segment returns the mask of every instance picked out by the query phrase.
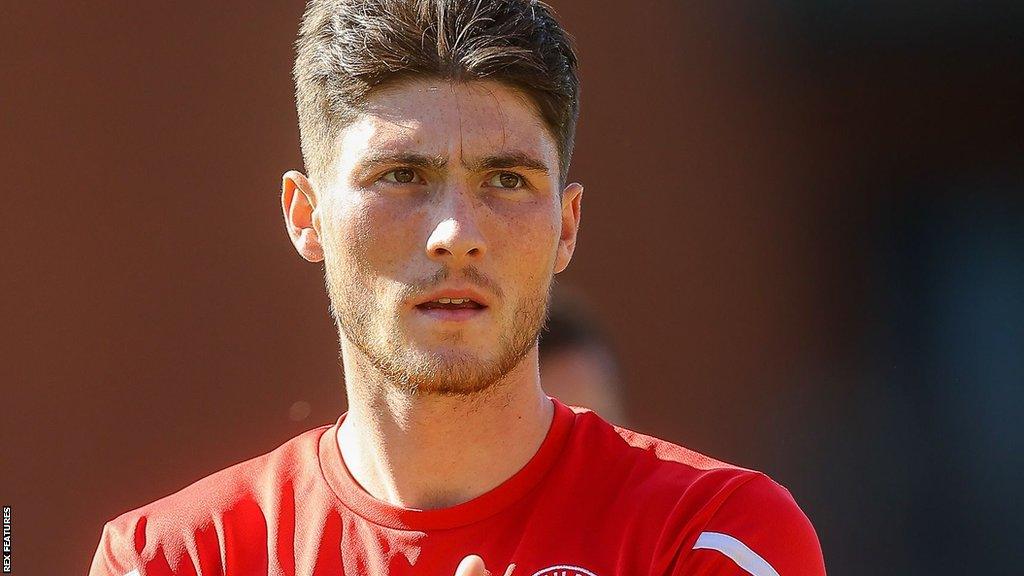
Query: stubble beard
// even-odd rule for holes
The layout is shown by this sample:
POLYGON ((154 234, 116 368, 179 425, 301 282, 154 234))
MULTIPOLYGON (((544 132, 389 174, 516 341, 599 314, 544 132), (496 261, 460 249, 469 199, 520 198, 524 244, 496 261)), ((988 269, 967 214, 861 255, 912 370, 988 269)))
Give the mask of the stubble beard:
MULTIPOLYGON (((374 297, 366 299, 365 295, 375 293, 343 274, 333 274, 325 267, 325 277, 333 317, 338 328, 345 338, 363 354, 389 385, 410 395, 471 396, 492 388, 517 366, 536 344, 546 321, 552 285, 550 278, 539 294, 520 298, 517 302, 509 326, 500 335, 497 354, 492 360, 482 359, 470 352, 436 352, 416 350, 410 344, 396 340, 400 319, 396 310, 389 315, 382 308, 382 301, 374 297)), ((461 334, 451 340, 461 342, 461 334)))

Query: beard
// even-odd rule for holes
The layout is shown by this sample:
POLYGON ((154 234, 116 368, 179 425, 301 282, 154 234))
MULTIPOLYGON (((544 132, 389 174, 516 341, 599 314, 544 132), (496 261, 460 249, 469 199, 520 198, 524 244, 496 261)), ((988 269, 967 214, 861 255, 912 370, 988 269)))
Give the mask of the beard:
MULTIPOLYGON (((452 350, 434 351, 417 349, 409 343, 395 338, 401 334, 399 310, 387 311, 383 305, 388 301, 377 297, 366 298, 366 294, 377 295, 373 289, 354 280, 350 272, 332 273, 330 266, 325 266, 325 279, 331 304, 331 313, 339 330, 370 362, 389 384, 409 394, 424 394, 446 396, 470 396, 490 389, 514 369, 537 343, 540 333, 546 322, 553 279, 549 278, 537 293, 525 295, 517 301, 511 318, 500 334, 496 352, 492 358, 482 358, 473 352, 452 350)), ((451 275, 446 267, 429 279, 405 286, 394 301, 402 303, 445 280, 451 275)), ((478 285, 487 287, 501 299, 501 289, 473 268, 464 269, 464 276, 478 285)), ((445 340, 456 345, 463 341, 464 335, 458 331, 445 340)))

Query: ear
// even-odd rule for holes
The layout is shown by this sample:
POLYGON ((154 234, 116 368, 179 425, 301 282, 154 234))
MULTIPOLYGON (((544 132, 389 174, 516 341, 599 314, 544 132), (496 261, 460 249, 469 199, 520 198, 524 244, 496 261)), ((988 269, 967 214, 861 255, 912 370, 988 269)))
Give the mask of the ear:
POLYGON ((574 252, 581 215, 581 204, 583 192, 583 186, 578 183, 571 183, 563 190, 561 212, 561 230, 556 255, 554 273, 558 274, 567 268, 574 252))
POLYGON ((318 199, 315 191, 306 177, 298 171, 288 171, 283 175, 281 202, 287 231, 296 250, 303 258, 311 262, 319 262, 323 260, 323 251, 319 236, 320 225, 317 211, 318 199))

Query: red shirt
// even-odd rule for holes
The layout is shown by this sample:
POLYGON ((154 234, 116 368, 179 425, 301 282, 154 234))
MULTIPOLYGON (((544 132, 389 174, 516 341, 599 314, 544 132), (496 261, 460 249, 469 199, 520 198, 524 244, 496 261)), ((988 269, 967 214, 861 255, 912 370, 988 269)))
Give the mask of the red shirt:
POLYGON ((556 401, 552 426, 537 453, 520 471, 490 492, 451 508, 425 511, 399 508, 373 498, 347 473, 337 442, 338 423, 307 431, 267 454, 220 471, 172 495, 121 516, 105 525, 90 576, 249 575, 452 576, 462 557, 478 553, 493 573, 502 575, 510 562, 516 564, 514 576, 591 576, 688 575, 820 576, 825 573, 820 547, 813 528, 787 491, 763 474, 729 465, 667 442, 610 425, 590 411, 565 406, 556 401))

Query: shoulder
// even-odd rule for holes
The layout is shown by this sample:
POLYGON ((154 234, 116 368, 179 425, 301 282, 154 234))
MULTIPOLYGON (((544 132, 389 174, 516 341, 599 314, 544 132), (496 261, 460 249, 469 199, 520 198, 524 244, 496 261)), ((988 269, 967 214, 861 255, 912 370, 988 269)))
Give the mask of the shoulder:
MULTIPOLYGON (((152 562, 167 563, 190 560, 194 563, 201 563, 203 554, 216 553, 218 565, 222 542, 234 532, 266 532, 266 508, 277 508, 284 493, 304 488, 295 484, 313 482, 319 473, 318 448, 319 438, 330 426, 322 426, 299 435, 270 452, 216 472, 178 491, 139 508, 125 513, 105 524, 91 574, 111 574, 119 576, 146 564, 148 573, 165 573, 153 568, 152 562)), ((174 573, 178 568, 166 565, 166 573, 174 573)))
MULTIPOLYGON (((625 495, 637 523, 657 527, 654 573, 691 574, 733 574, 739 558, 743 563, 758 558, 776 569, 778 574, 824 574, 819 542, 811 523, 787 489, 762 472, 733 465, 670 442, 607 423, 589 411, 576 409, 580 436, 578 445, 587 447, 592 462, 615 462, 606 469, 613 480, 609 489, 625 495)), ((751 574, 773 576, 775 572, 750 572, 751 574)))
POLYGON ((813 526, 787 489, 763 474, 757 474, 731 493, 706 521, 691 545, 687 542, 684 564, 687 568, 681 573, 716 573, 709 568, 725 565, 741 567, 747 572, 756 576, 800 575, 822 576, 826 573, 819 541, 813 526))
POLYGON ((721 492, 731 491, 758 472, 722 461, 674 443, 608 423, 589 410, 573 408, 575 415, 573 451, 578 459, 588 461, 590 466, 600 468, 603 475, 615 478, 617 482, 633 492, 642 491, 651 496, 662 495, 673 500, 684 492, 699 499, 709 499, 721 492))

